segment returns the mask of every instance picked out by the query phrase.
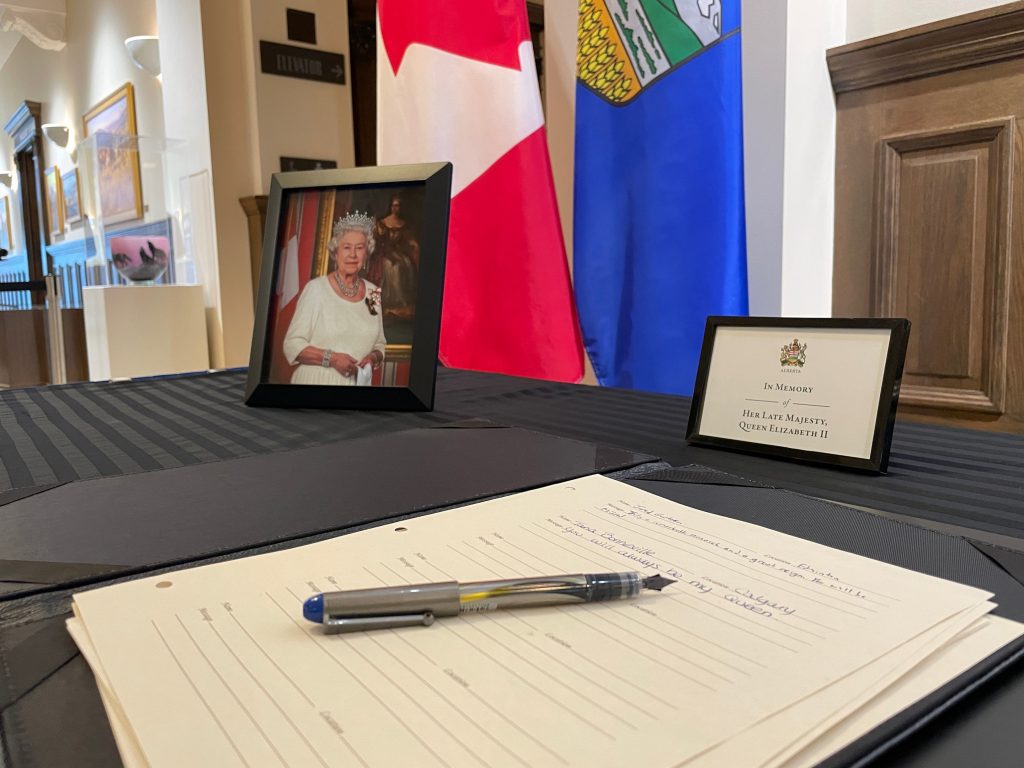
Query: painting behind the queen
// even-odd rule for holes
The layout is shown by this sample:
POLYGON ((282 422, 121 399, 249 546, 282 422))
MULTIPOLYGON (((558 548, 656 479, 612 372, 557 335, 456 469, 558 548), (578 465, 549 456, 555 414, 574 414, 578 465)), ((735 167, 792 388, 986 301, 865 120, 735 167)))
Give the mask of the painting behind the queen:
POLYGON ((278 278, 272 322, 275 335, 269 381, 277 383, 333 385, 405 386, 408 381, 416 316, 418 245, 414 256, 405 243, 415 243, 422 215, 423 185, 372 189, 327 189, 293 192, 282 201, 282 225, 278 241, 278 278), (394 200, 401 200, 401 243, 389 234, 396 225, 394 200))

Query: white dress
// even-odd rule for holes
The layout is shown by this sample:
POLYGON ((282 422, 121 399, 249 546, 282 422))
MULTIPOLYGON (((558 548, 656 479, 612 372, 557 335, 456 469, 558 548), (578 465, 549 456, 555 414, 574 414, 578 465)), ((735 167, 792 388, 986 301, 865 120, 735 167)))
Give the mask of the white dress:
MULTIPOLYGON (((382 322, 382 311, 378 305, 377 314, 371 314, 365 300, 355 302, 347 301, 336 294, 329 282, 327 275, 310 281, 303 289, 283 343, 283 351, 289 363, 294 364, 302 350, 310 346, 350 355, 358 362, 376 348, 383 358, 386 343, 382 322)), ((346 377, 333 368, 300 364, 291 377, 292 384, 343 385, 350 386, 356 384, 356 376, 346 377)), ((366 296, 378 287, 364 280, 366 296)))

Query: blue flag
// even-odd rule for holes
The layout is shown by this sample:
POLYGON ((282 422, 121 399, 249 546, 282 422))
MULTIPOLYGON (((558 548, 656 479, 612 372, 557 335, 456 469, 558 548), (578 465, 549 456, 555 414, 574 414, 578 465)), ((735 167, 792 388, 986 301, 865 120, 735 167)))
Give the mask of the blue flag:
POLYGON ((747 297, 742 148, 740 0, 580 0, 575 163, 574 283, 584 340, 600 384, 679 394, 691 394, 707 315, 746 315, 747 297))

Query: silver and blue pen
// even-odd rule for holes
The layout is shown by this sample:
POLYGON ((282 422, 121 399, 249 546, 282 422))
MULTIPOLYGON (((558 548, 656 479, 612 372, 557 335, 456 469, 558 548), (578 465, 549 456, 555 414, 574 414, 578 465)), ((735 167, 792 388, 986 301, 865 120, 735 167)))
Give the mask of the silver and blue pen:
POLYGON ((676 581, 658 575, 648 576, 635 572, 579 574, 461 583, 456 581, 320 593, 307 599, 303 606, 303 615, 309 621, 323 625, 328 633, 432 624, 435 618, 510 608, 575 604, 633 598, 646 589, 659 591, 676 581))

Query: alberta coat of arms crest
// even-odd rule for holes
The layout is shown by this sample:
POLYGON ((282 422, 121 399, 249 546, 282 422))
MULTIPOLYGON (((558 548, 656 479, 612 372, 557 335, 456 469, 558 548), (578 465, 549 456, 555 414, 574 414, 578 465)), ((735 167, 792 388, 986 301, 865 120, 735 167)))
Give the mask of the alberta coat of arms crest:
POLYGON ((807 343, 801 344, 798 339, 794 338, 792 343, 784 345, 781 348, 780 361, 783 367, 788 366, 803 367, 806 361, 806 357, 807 343))
POLYGON ((721 0, 581 0, 578 30, 577 69, 580 80, 593 91, 614 104, 625 104, 641 92, 645 86, 721 38, 721 0))

